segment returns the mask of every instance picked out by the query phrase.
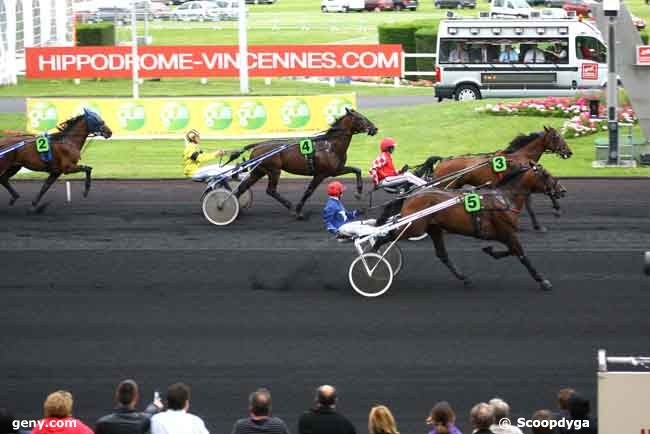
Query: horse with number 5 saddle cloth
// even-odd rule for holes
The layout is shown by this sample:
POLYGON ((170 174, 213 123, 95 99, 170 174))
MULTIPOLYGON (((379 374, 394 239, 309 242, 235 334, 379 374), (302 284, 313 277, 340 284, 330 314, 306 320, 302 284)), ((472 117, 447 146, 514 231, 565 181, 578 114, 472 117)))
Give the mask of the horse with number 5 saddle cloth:
MULTIPOLYGON (((528 135, 518 135, 505 150, 500 150, 493 153, 468 155, 445 158, 440 161, 435 168, 435 176, 440 177, 455 173, 463 169, 489 160, 498 161, 495 157, 501 156, 516 164, 525 164, 531 161, 538 162, 544 153, 554 153, 565 159, 570 158, 573 153, 561 135, 553 127, 544 127, 544 131, 532 133, 528 135)), ((494 183, 498 182, 506 168, 493 163, 471 171, 462 176, 451 180, 446 184, 440 186, 444 188, 459 188, 464 185, 479 186, 488 183, 494 183)), ((530 216, 535 230, 545 230, 538 222, 532 207, 530 196, 526 201, 525 206, 530 216)))
POLYGON ((50 173, 32 204, 35 211, 42 212, 48 204, 38 205, 41 199, 51 186, 62 174, 85 172, 85 181, 84 198, 88 195, 91 185, 92 167, 78 164, 81 157, 81 151, 89 136, 98 135, 108 139, 113 135, 111 130, 97 113, 84 109, 83 113, 59 124, 55 133, 38 136, 27 134, 0 139, 0 184, 4 186, 11 195, 9 204, 13 205, 20 196, 10 184, 9 179, 15 175, 23 167, 33 171, 45 172, 50 173))

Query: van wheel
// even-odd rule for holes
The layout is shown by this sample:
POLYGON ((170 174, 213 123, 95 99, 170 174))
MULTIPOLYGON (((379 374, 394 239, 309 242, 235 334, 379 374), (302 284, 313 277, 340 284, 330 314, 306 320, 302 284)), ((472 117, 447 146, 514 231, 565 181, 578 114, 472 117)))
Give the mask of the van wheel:
POLYGON ((471 101, 481 99, 481 95, 479 90, 475 85, 465 84, 458 87, 455 92, 454 96, 457 101, 471 101))
POLYGON ((401 11, 402 7, 402 5, 400 4, 396 4, 395 7, 395 11, 399 11, 397 12, 401 11))
POLYGON ((348 11, 349 11, 347 6, 346 6, 342 8, 342 12, 344 13, 348 13, 348 11))
POLYGON ((434 4, 435 8, 441 9, 439 8, 441 8, 441 4, 437 2, 434 4))
POLYGON ((321 12, 323 12, 323 13, 327 12, 327 10, 325 6, 321 6, 321 12))

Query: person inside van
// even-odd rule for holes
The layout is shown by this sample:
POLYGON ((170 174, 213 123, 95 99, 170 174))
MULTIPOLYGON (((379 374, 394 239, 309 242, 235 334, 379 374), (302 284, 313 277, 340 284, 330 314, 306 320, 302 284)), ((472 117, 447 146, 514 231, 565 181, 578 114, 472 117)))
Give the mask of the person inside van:
POLYGON ((499 57, 499 62, 503 63, 507 63, 518 62, 519 58, 519 54, 514 50, 512 46, 508 44, 507 46, 506 44, 504 51, 502 51, 499 57))
POLYGON ((469 63, 469 56, 464 46, 464 42, 457 42, 455 48, 449 52, 449 63, 469 63))
POLYGON ((566 47, 563 44, 559 43, 555 43, 553 47, 553 49, 551 53, 556 63, 567 63, 568 61, 568 55, 566 47))
POLYGON ((524 59, 524 63, 545 63, 546 61, 545 56, 543 51, 538 48, 536 44, 531 46, 531 47, 526 53, 524 59))
POLYGON ((581 58, 587 60, 594 60, 593 57, 592 52, 587 46, 584 41, 580 40, 582 39, 577 38, 577 48, 578 58, 581 58))

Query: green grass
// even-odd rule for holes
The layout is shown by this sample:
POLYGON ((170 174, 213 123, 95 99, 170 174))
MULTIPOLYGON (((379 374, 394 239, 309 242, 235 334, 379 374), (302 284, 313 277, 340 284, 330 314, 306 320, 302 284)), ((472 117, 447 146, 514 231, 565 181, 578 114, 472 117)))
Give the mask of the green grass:
MULTIPOLYGON (((354 136, 347 163, 362 168, 365 174, 377 153, 377 145, 381 137, 392 136, 400 143, 395 155, 396 166, 417 164, 431 155, 450 156, 473 152, 490 151, 504 147, 517 134, 540 130, 544 124, 559 128, 564 120, 557 118, 520 117, 516 118, 491 116, 473 111, 483 102, 467 103, 446 102, 441 104, 422 105, 395 109, 374 109, 363 112, 380 128, 378 137, 354 136)), ((101 178, 182 178, 181 166, 182 144, 180 137, 177 141, 164 140, 94 141, 84 150, 83 162, 94 167, 94 176, 101 178)), ((594 157, 594 142, 596 135, 568 141, 575 155, 569 160, 562 160, 553 156, 545 156, 541 161, 555 176, 650 176, 650 168, 626 169, 591 169, 591 163, 594 157)), ((0 130, 22 128, 25 122, 24 115, 0 114, 0 130)), ((203 147, 209 151, 221 148, 239 148, 248 141, 204 141, 203 147)))

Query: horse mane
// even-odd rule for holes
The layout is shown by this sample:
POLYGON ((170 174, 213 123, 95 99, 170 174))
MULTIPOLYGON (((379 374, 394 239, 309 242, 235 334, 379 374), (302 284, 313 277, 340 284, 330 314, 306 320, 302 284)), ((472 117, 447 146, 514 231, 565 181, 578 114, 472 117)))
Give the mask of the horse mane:
POLYGON ((70 118, 67 120, 63 121, 56 126, 57 131, 50 136, 55 139, 59 138, 65 135, 75 126, 78 121, 85 116, 81 114, 70 118))
POLYGON ((514 181, 520 177, 524 173, 529 169, 529 167, 523 166, 519 166, 514 170, 506 172, 502 178, 498 180, 494 187, 497 188, 502 187, 514 181))
POLYGON ((508 147, 504 152, 507 154, 510 154, 518 150, 527 145, 534 140, 537 139, 544 134, 540 132, 534 132, 527 135, 521 134, 514 138, 510 143, 508 147))

